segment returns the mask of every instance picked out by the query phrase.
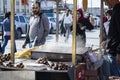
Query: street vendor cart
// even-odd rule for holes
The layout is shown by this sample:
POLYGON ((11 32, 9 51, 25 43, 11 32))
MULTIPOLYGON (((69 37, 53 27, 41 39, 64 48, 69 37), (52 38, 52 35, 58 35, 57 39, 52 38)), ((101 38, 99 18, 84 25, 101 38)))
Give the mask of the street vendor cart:
MULTIPOLYGON (((84 60, 83 54, 88 51, 88 48, 81 48, 77 50, 76 47, 76 14, 76 10, 77 4, 76 6, 77 0, 72 0, 74 1, 73 22, 73 34, 72 45, 70 46, 64 46, 58 45, 56 44, 52 46, 53 45, 47 45, 40 47, 38 47, 33 50, 31 48, 30 53, 30 58, 28 59, 18 59, 14 58, 14 37, 15 36, 11 37, 11 54, 10 54, 12 62, 10 63, 7 61, 1 62, 0 69, 3 71, 16 71, 22 70, 35 71, 35 80, 99 80, 98 74, 98 70, 87 70, 85 61, 84 60), (8 65, 9 66, 4 66, 4 65, 8 65)), ((11 11, 11 12, 13 16, 14 14, 14 0, 11 0, 12 6, 13 7, 11 11)), ((12 22, 11 26, 12 26, 14 26, 14 17, 12 16, 12 22)), ((11 27, 13 32, 11 35, 14 35, 14 28, 12 27, 11 27)), ((57 30, 56 32, 58 32, 57 30)), ((56 40, 58 40, 57 38, 56 40)), ((58 39, 58 36, 57 37, 58 39)))
MULTIPOLYGON (((85 61, 84 60, 83 54, 87 51, 88 51, 89 48, 82 48, 78 50, 76 50, 76 64, 74 67, 72 64, 72 46, 70 47, 62 46, 58 44, 54 44, 56 45, 43 45, 42 47, 38 47, 31 51, 29 52, 31 53, 30 58, 15 58, 15 62, 13 66, 5 66, 10 62, 8 61, 4 61, 3 64, 4 62, 3 66, 0 66, 1 70, 4 71, 34 71, 35 73, 35 80, 74 80, 74 77, 77 80, 92 80, 90 79, 98 80, 98 71, 96 70, 87 70, 85 61), (17 65, 22 63, 25 66, 23 67, 18 67, 17 65)), ((27 53, 22 53, 25 54, 27 53)), ((27 54, 28 56, 28 53, 27 54)))

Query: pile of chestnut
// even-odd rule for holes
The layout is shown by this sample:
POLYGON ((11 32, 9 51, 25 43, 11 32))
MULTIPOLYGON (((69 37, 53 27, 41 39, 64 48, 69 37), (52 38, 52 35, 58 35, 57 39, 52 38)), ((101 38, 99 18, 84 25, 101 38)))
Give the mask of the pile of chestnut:
POLYGON ((0 61, 5 62, 5 61, 9 61, 11 59, 10 54, 9 52, 8 54, 0 55, 0 61))
POLYGON ((24 67, 23 63, 20 63, 16 64, 16 66, 14 66, 14 64, 10 61, 11 57, 9 52, 8 54, 0 55, 0 66, 7 67, 13 67, 20 68, 24 68, 24 67))
POLYGON ((51 68, 55 70, 67 70, 71 67, 69 65, 65 64, 62 62, 55 62, 49 63, 47 57, 40 57, 40 58, 36 60, 36 63, 40 64, 44 64, 49 66, 51 68))

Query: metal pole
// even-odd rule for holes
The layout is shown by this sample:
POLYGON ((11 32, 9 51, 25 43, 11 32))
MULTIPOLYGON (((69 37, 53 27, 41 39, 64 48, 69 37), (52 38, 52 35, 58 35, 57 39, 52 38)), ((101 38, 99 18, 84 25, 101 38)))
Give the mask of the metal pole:
POLYGON ((92 12, 92 0, 91 1, 91 14, 92 12))
POLYGON ((26 16, 26 5, 24 5, 24 12, 26 16))
MULTIPOLYGON (((100 42, 102 41, 103 35, 103 19, 104 9, 103 0, 101 0, 101 17, 100 30, 100 36, 101 34, 100 38, 100 42)), ((99 44, 100 44, 101 43, 99 43, 99 44)))
POLYGON ((75 66, 76 64, 76 12, 77 4, 77 0, 73 0, 73 31, 72 36, 73 34, 72 41, 72 65, 75 66))
POLYGON ((15 42, 14 37, 14 15, 15 5, 15 1, 17 0, 11 0, 11 22, 10 26, 11 30, 11 60, 13 64, 14 62, 14 46, 15 48, 14 44, 14 40, 15 42))
POLYGON ((6 3, 5 5, 5 0, 3 0, 3 13, 5 13, 6 12, 5 7, 6 3))
POLYGON ((58 38, 59 30, 59 26, 58 19, 59 21, 59 16, 58 13, 59 15, 58 8, 59 2, 60 1, 56 0, 56 42, 58 42, 58 38))

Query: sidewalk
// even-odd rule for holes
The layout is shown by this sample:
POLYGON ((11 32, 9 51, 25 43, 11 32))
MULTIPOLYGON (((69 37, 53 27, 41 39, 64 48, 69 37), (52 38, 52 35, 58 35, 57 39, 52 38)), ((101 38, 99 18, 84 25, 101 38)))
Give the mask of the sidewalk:
MULTIPOLYGON (((90 31, 86 31, 86 47, 90 47, 93 46, 94 48, 98 48, 99 46, 99 31, 100 33, 99 29, 97 29, 90 31)), ((72 46, 72 35, 70 35, 68 42, 63 41, 65 40, 65 37, 59 35, 58 39, 58 43, 56 40, 56 35, 54 34, 49 34, 46 41, 46 44, 51 44, 51 45, 55 44, 53 45, 57 44, 63 46, 72 46)), ((16 43, 17 51, 21 51, 24 50, 22 47, 22 46, 24 42, 25 38, 23 38, 16 40, 16 43)), ((10 42, 9 40, 7 47, 6 45, 5 54, 11 53, 10 52, 10 42)), ((27 45, 25 49, 29 49, 28 48, 28 45, 27 45)))

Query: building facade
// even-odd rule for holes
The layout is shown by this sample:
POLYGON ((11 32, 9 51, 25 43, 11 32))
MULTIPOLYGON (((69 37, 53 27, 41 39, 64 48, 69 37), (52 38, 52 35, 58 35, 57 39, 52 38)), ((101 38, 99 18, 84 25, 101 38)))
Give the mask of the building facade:
MULTIPOLYGON (((28 15, 32 14, 31 13, 31 7, 32 1, 35 1, 33 0, 28 0, 28 4, 26 5, 22 5, 21 0, 14 0, 16 1, 15 4, 15 13, 22 13, 28 15)), ((11 0, 0 0, 0 14, 4 14, 6 12, 11 11, 11 3, 10 5, 11 1, 10 3, 11 0)), ((41 2, 41 7, 42 9, 46 9, 46 10, 50 9, 57 10, 55 9, 56 7, 56 2, 50 1, 52 2, 48 1, 47 2, 43 1, 45 2, 41 2)), ((88 8, 87 12, 92 13, 94 14, 92 15, 100 15, 100 8, 91 8, 93 9, 89 8, 88 8)), ((64 10, 65 6, 64 8, 65 3, 61 0, 61 2, 59 4, 61 7, 58 8, 63 8, 64 10)), ((72 10, 73 9, 73 5, 71 4, 67 4, 68 7, 70 7, 68 8, 72 10)), ((38 1, 42 1, 40 0, 35 0, 38 1)))
MULTIPOLYGON (((15 5, 15 13, 19 13, 30 14, 31 10, 31 8, 32 0, 28 0, 28 5, 22 5, 21 0, 16 0, 15 5)), ((0 0, 0 14, 4 14, 6 12, 11 11, 11 2, 10 1, 12 0, 0 0)))
MULTIPOLYGON (((14 0, 16 1, 15 4, 15 13, 22 13, 28 15, 31 13, 31 5, 34 0, 28 0, 28 4, 26 5, 22 5, 21 0, 14 0)), ((0 14, 4 14, 6 12, 11 11, 11 3, 10 5, 11 1, 10 3, 11 0, 0 0, 0 14)), ((47 1, 42 1, 41 4, 41 9, 47 9, 45 10, 51 9, 55 9, 56 3, 55 1, 49 1, 45 2, 47 1)), ((39 1, 41 0, 37 0, 35 1, 39 1)), ((60 1, 62 2, 62 0, 60 1)), ((62 5, 64 4, 60 4, 62 5)))

